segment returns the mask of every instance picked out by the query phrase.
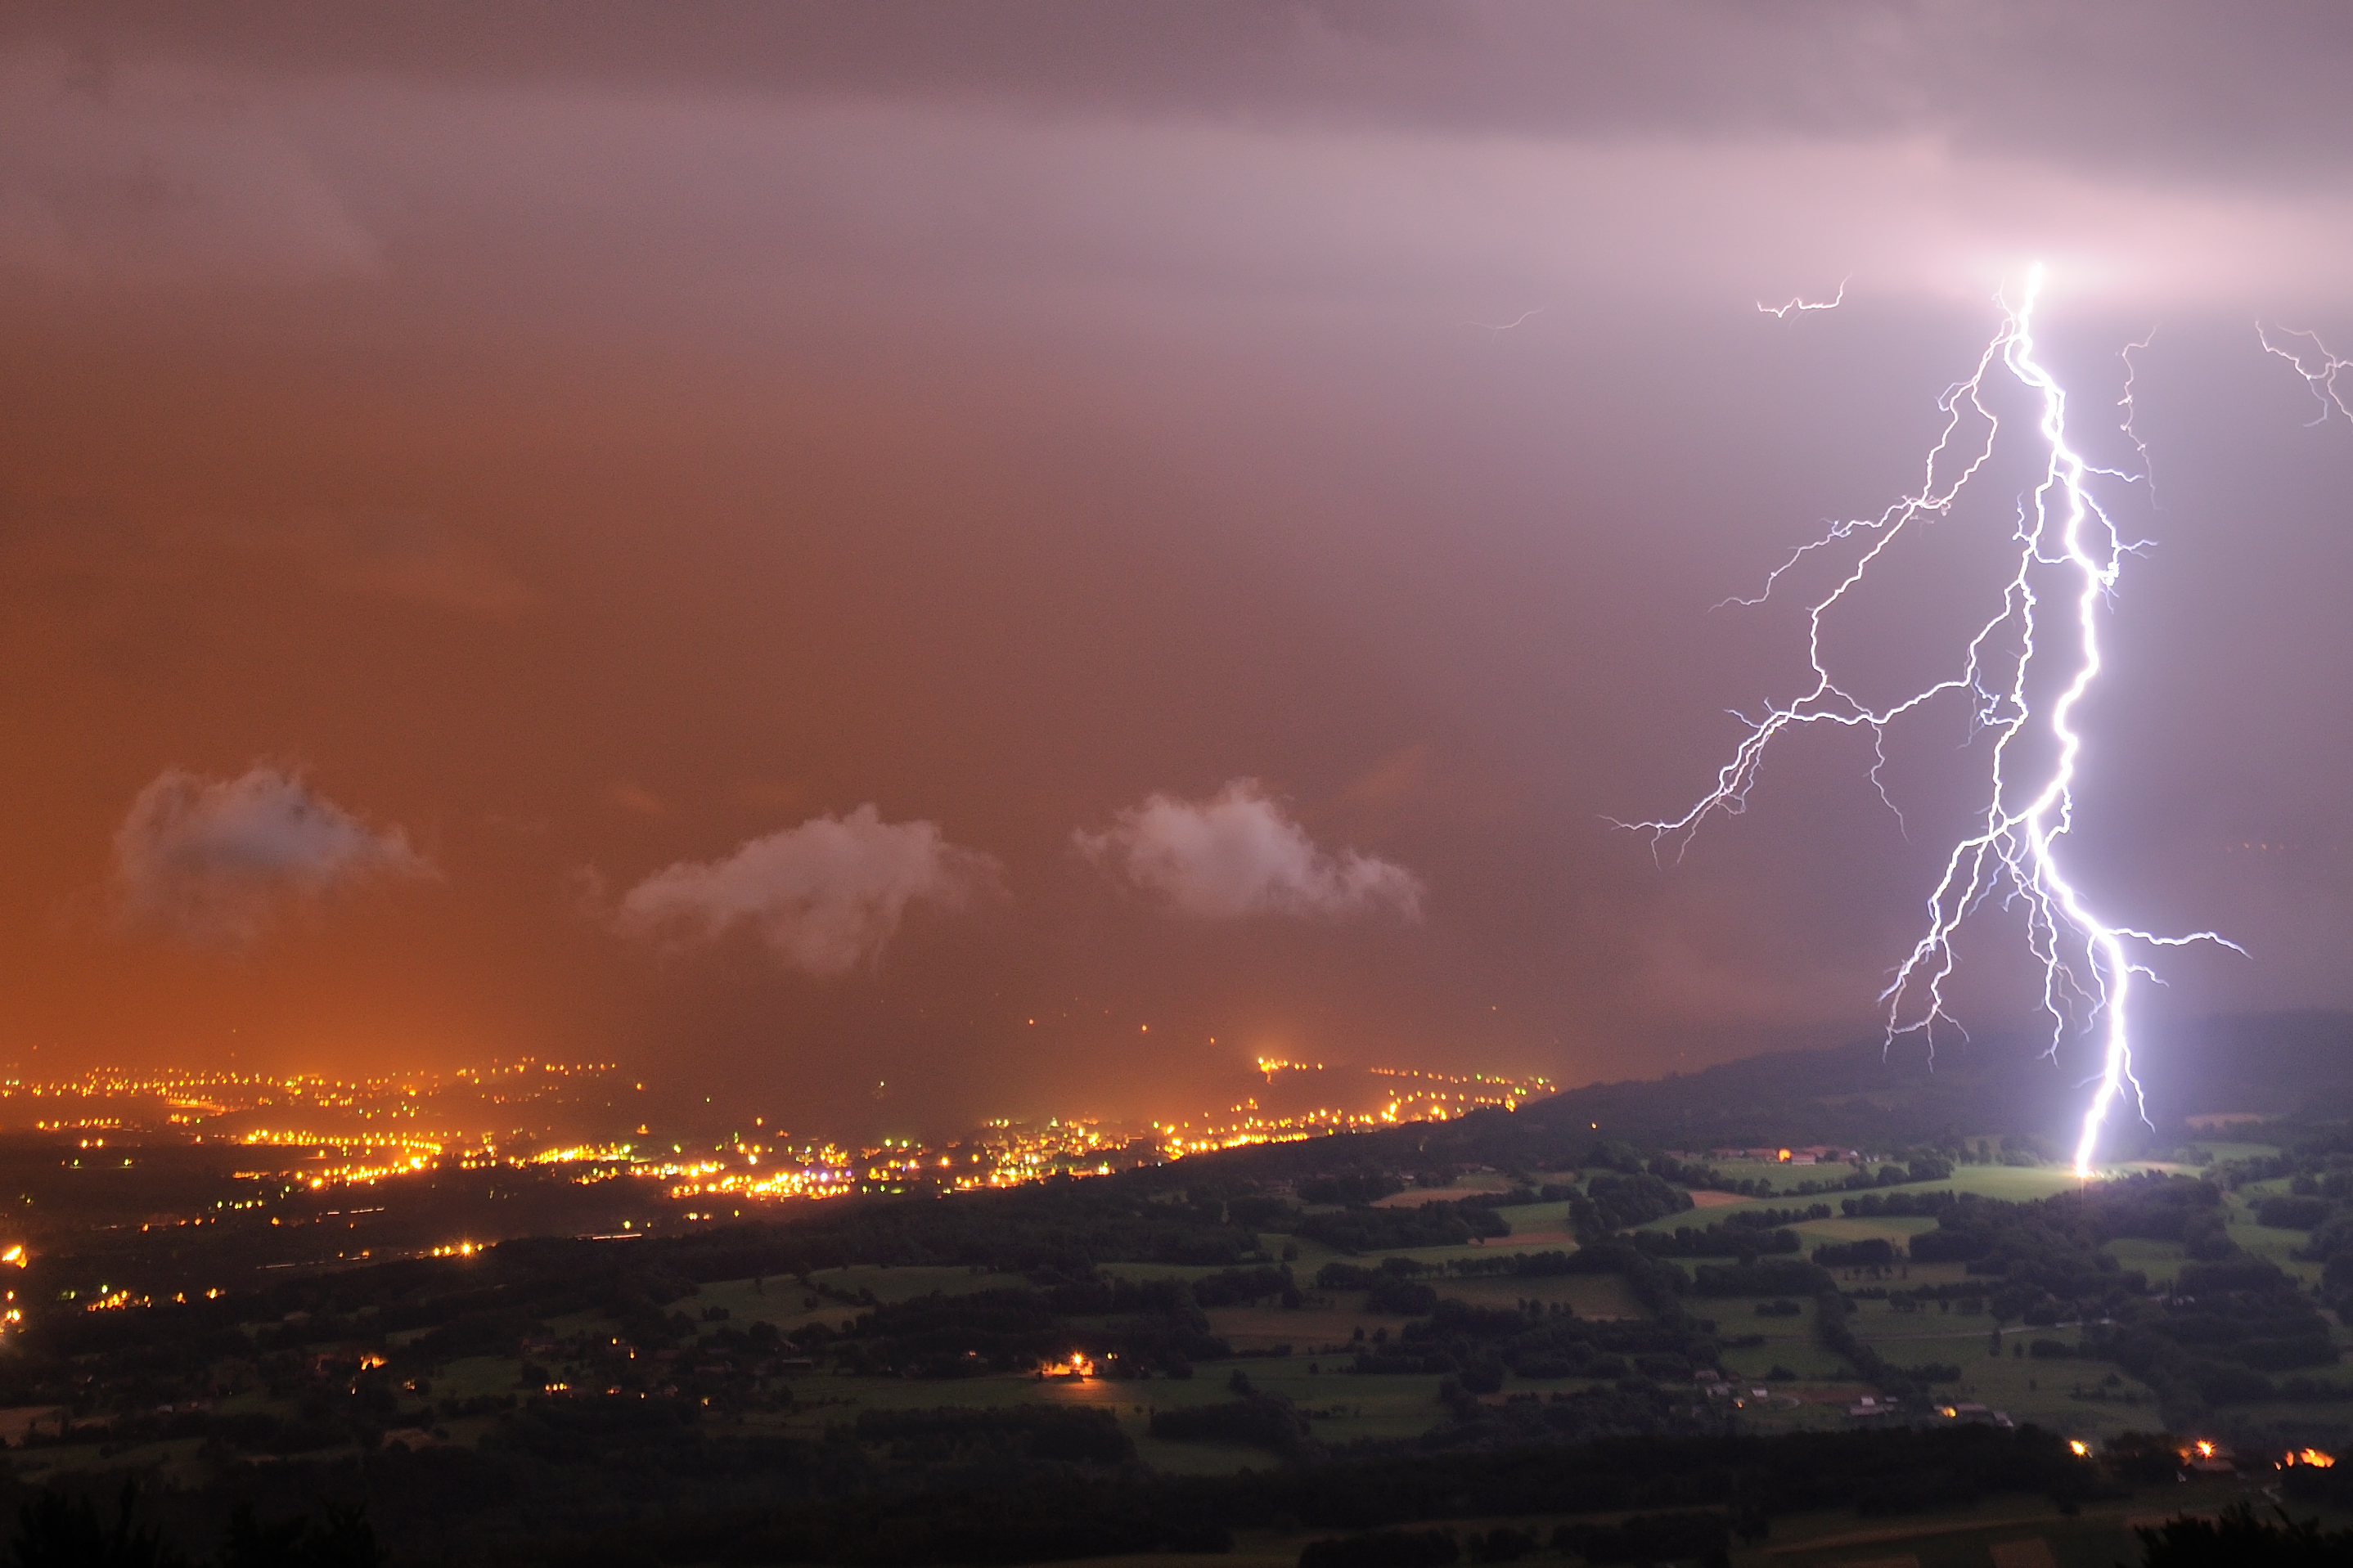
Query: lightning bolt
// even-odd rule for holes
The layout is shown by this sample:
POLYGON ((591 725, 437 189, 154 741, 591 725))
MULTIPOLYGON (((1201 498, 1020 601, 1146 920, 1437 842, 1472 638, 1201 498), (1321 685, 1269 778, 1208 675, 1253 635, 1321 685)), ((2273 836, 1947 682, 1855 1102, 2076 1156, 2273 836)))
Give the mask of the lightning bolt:
POLYGON ((2353 411, 2337 387, 2338 374, 2353 367, 2353 362, 2336 356, 2313 331, 2281 328, 2282 343, 2275 343, 2259 321, 2257 327, 2259 340, 2265 352, 2290 362, 2319 405, 2320 412, 2308 425, 2320 425, 2328 419, 2332 411, 2353 420, 2353 411), (2295 339, 2309 342, 2317 363, 2307 365, 2302 350, 2291 345, 2295 339))
POLYGON ((1790 554, 1742 605, 1764 603, 1787 574, 1818 552, 1854 547, 1834 586, 1808 606, 1809 691, 1743 722, 1746 730, 1709 794, 1677 819, 1618 824, 1682 853, 1709 816, 1744 813, 1768 747, 1782 733, 1820 723, 1870 732, 1874 747, 1871 783, 1893 812, 1883 776, 1890 729, 1946 698, 1968 703, 1974 730, 1990 732, 1982 812, 1951 847, 1926 902, 1926 928, 1883 992, 1887 1043, 1919 1033, 1933 1052, 1936 1025, 1960 1027, 1946 1006, 1959 928, 1990 900, 2024 914, 2027 948, 2041 968, 2041 1007, 2051 1018, 2053 1059, 2072 1023, 2101 1034, 2101 1068, 2082 1121, 2073 1167, 2086 1177, 2113 1106, 2128 1091, 2145 1121, 2146 1108, 2133 1068, 2129 1006, 2136 979, 2153 979, 2148 950, 2207 942, 2242 951, 2212 931, 2162 936, 2110 921, 2070 877, 2060 853, 2075 821, 2074 784, 2084 744, 2076 712, 2105 668, 2099 614, 2134 546, 2126 542, 2090 487, 2094 475, 2129 483, 2135 477, 2092 465, 2068 441, 2065 391, 2035 356, 2033 313, 2043 279, 2038 263, 2016 304, 1998 296, 2004 316, 1970 375, 1938 402, 1947 421, 1927 456, 1920 486, 1876 517, 1840 522, 1790 554), (1987 402, 1988 380, 1999 370, 2015 380, 2040 411, 2033 426, 2043 454, 2041 478, 2018 507, 2010 563, 1997 607, 1958 651, 1951 674, 1883 707, 1860 700, 1833 675, 1823 648, 1825 619, 1860 592, 1870 570, 1907 530, 1949 516, 1968 482, 1993 458, 2002 425, 1987 402))
POLYGON ((2153 326, 2147 335, 2126 345, 2118 354, 2126 369, 2122 393, 2116 405, 2126 412, 2119 429, 2133 443, 2140 463, 2140 479, 2150 488, 2151 506, 2155 506, 2153 471, 2146 444, 2134 427, 2138 413, 2135 398, 2135 384, 2139 370, 2131 358, 2134 353, 2147 350, 2154 341, 2156 330, 2153 326))
POLYGON ((1778 319, 1785 319, 1792 312, 1805 312, 1834 309, 1842 303, 1844 290, 1851 280, 1851 277, 1841 279, 1835 297, 1829 301, 1807 301, 1800 296, 1794 296, 1786 303, 1778 307, 1769 306, 1761 301, 1756 303, 1759 313, 1771 315, 1778 319))

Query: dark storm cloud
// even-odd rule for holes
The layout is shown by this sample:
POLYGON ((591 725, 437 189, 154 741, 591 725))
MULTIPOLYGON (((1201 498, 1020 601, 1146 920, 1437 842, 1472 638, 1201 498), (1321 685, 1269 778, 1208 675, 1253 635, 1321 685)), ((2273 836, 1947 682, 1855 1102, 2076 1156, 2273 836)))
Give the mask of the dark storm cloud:
POLYGON ((435 874, 397 826, 377 829, 314 791, 299 776, 259 764, 235 779, 206 779, 177 769, 167 770, 141 791, 114 837, 114 872, 123 917, 133 924, 161 929, 199 946, 249 946, 289 908, 375 879, 427 877, 435 874))
POLYGON ((0 251, 8 260, 54 273, 173 280, 226 271, 292 279, 322 273, 364 274, 377 265, 375 240, 266 106, 245 101, 235 73, 173 55, 144 57, 111 84, 87 75, 87 56, 56 43, 0 47, 0 251))
POLYGON ((1086 858, 1185 914, 1208 920, 1265 914, 1342 917, 1384 913, 1418 921, 1424 889, 1419 879, 1400 865, 1350 848, 1326 852, 1252 779, 1233 780, 1211 798, 1195 803, 1160 793, 1117 813, 1113 826, 1101 831, 1077 830, 1072 841, 1086 858))
POLYGON ((692 16, 626 6, 416 5, 394 8, 244 6, 232 20, 169 5, 19 9, 8 30, 20 37, 68 40, 83 53, 82 81, 102 92, 114 60, 156 50, 300 71, 402 74, 432 80, 547 81, 763 93, 828 93, 1021 105, 1090 115, 1176 115, 1568 137, 1799 135, 1869 141, 1933 135, 1968 152, 2241 183, 2337 175, 2353 145, 2337 102, 2353 52, 2353 23, 2332 4, 1952 3, 1638 3, 1414 4, 1408 0, 1161 4, 1030 0, 976 7, 951 0, 827 0, 785 6, 749 3, 699 5, 692 16))
MULTIPOLYGON (((2034 257, 2053 266, 2055 298, 2073 289, 2166 305, 2258 294, 2268 308, 2300 309, 2333 288, 2336 258, 2353 247, 2353 161, 2307 154, 2334 132, 2333 112, 2273 151, 2227 105, 2197 144, 2229 165, 2140 156, 2150 138, 2108 134, 2107 92, 2136 100, 2114 55, 2090 85, 2039 78, 2091 33, 2091 13, 1986 19, 1971 9, 1463 9, 1423 20, 1171 8, 1015 12, 849 8, 744 12, 680 42, 640 12, 607 12, 582 32, 503 13, 541 51, 440 57, 430 40, 477 37, 455 26, 380 51, 364 20, 187 35, 164 23, 29 24, 0 58, 0 264, 43 281, 171 289, 230 281, 384 291, 441 284, 451 320, 480 312, 502 328, 597 313, 642 331, 741 333, 744 318, 924 322, 1139 307, 1266 310, 1336 299, 1484 321, 1597 294, 1787 298, 1852 276, 1856 292, 1980 300, 2034 257), (730 26, 777 37, 741 40, 747 77, 702 55, 730 26), (967 71, 963 87, 934 81, 919 65, 934 47, 967 71), (1462 114, 1424 100, 1458 75, 1462 114), (1525 122, 1468 111, 1519 101, 1525 122), (1127 52, 1125 70, 1065 67, 1127 52)), ((2184 48, 2179 68, 2250 76, 2263 69, 2260 27, 2231 55, 2184 48)), ((2173 121, 2217 98, 2154 87, 2173 121)), ((2205 39, 2152 20, 2138 37, 2205 39)), ((2265 105, 2306 101, 2273 85, 2265 105)))
POLYGON ((633 937, 712 942, 740 925, 754 928, 780 961, 813 975, 838 975, 879 960, 913 901, 957 910, 997 884, 998 863, 986 855, 948 843, 934 822, 885 823, 870 804, 842 816, 825 816, 745 843, 722 860, 676 863, 643 879, 624 895, 615 917, 616 929, 633 937))

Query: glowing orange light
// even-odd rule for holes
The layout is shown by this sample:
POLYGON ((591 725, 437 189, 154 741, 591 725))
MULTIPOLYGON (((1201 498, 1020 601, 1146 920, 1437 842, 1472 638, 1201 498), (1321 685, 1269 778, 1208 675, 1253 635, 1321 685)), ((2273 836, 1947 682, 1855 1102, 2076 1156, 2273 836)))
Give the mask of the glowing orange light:
POLYGON ((2315 1468, 2333 1468, 2336 1462, 2334 1456, 2316 1448, 2306 1447, 2295 1456, 2297 1462, 2315 1468))
POLYGON ((2088 1457, 2090 1452, 2089 1446, 2081 1439, 2070 1439, 2068 1446, 2073 1455, 2080 1458, 2088 1457))
POLYGON ((2211 1458, 2215 1452, 2215 1444, 2210 1440, 2198 1440, 2194 1445, 2195 1450, 2201 1458, 2211 1458))

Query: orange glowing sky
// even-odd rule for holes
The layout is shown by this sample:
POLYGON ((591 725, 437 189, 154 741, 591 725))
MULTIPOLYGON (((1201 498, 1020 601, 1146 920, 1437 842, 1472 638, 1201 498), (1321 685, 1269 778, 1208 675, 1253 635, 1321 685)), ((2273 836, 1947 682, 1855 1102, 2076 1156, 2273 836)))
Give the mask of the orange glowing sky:
MULTIPOLYGON (((2125 603, 2084 851, 2153 924, 2229 930, 2257 959, 2182 958, 2172 1008, 2345 1004, 2348 620, 2353 435, 2251 345, 2256 315, 2353 337, 2345 25, 2143 14, 2122 40, 2073 7, 1891 13, 1661 6, 1103 6, 890 5, 349 13, 32 7, 0 24, 0 1058, 31 1068, 229 1059, 342 1073, 534 1054, 916 1118, 1159 1109, 1268 1055, 1615 1079, 1864 1029, 1930 853, 1875 809, 1849 748, 1792 756, 1754 813, 1668 871, 1602 822, 1684 800, 1718 760, 1723 715, 1790 677, 1786 623, 1711 610, 1830 515, 1876 510, 1903 483, 2008 266, 2049 254, 2052 352, 2104 411, 2121 345, 2161 323, 2139 380, 2162 540, 2125 603), (1753 304, 1852 278, 1840 310, 1775 321, 1753 304)), ((2011 1017, 1996 954, 1978 1016, 2011 1017)), ((1927 762, 1904 776, 1931 818, 1941 798, 1927 762)))

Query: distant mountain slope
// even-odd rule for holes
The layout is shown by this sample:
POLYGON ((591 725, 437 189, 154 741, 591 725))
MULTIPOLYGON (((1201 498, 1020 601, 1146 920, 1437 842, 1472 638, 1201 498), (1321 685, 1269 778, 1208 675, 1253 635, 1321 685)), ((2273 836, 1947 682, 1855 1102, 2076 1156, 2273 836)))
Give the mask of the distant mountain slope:
MULTIPOLYGON (((1783 1052, 1738 1060, 1691 1075, 1580 1087, 1520 1111, 1541 1126, 1565 1132, 1597 1122, 1604 1135, 1680 1148, 1758 1143, 1831 1143, 1878 1148, 2009 1132, 2059 1138, 2069 1135, 2084 1102, 2084 1050, 2071 1051, 2064 1068, 2042 1055, 2042 1041, 2010 1037, 1950 1043, 1929 1063, 1918 1045, 1907 1041, 1890 1054, 1874 1039, 1820 1050, 1783 1052)), ((2353 1115, 2353 1013, 2309 1011, 2210 1018, 2152 1035, 2138 1051, 2139 1070, 2159 1140, 2179 1139, 2183 1118, 2208 1111, 2353 1115)), ((2129 1114, 2117 1121, 2119 1150, 2150 1135, 2129 1114)))

